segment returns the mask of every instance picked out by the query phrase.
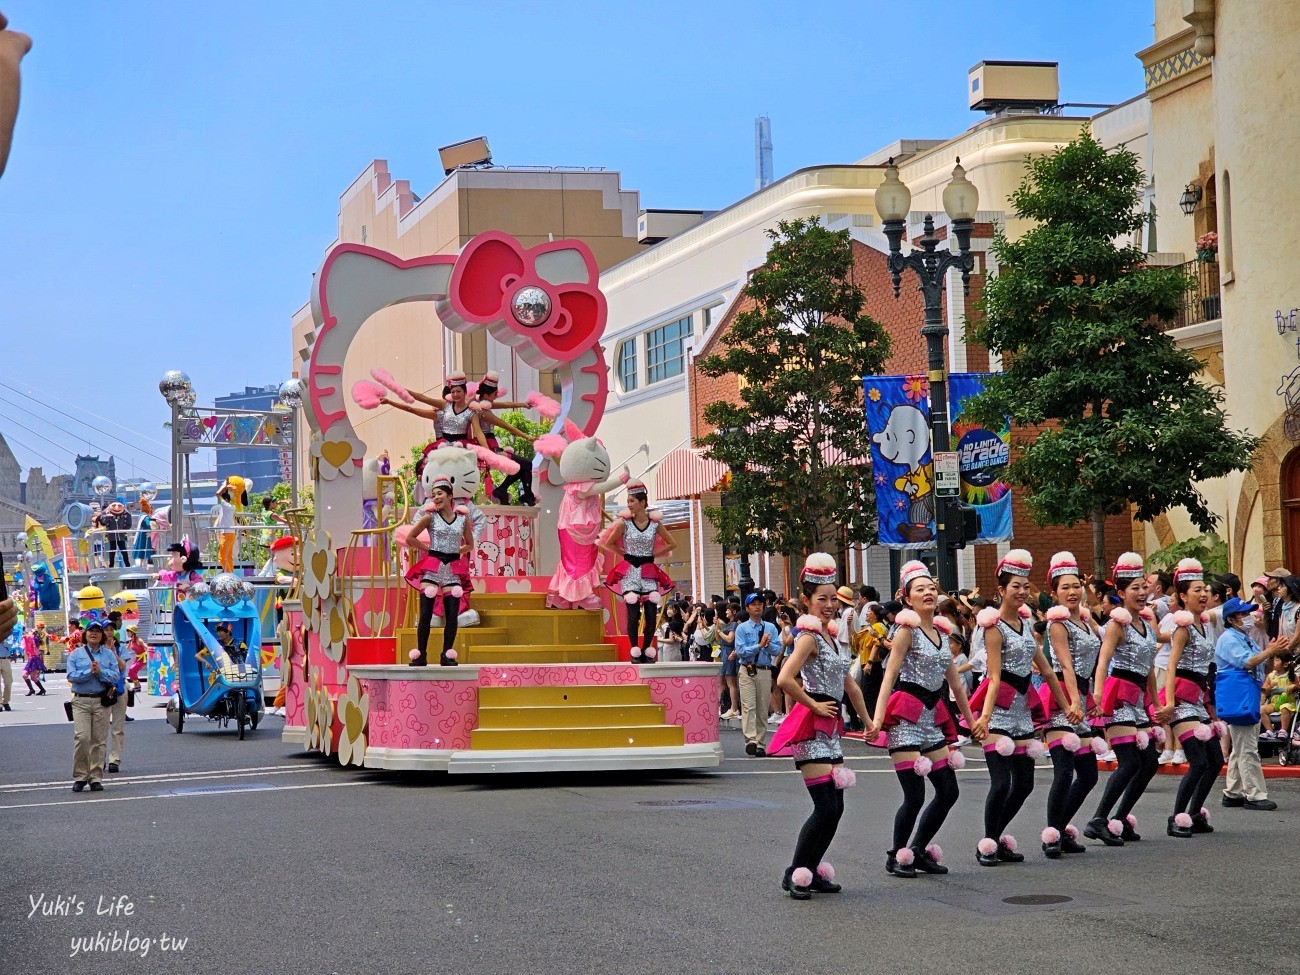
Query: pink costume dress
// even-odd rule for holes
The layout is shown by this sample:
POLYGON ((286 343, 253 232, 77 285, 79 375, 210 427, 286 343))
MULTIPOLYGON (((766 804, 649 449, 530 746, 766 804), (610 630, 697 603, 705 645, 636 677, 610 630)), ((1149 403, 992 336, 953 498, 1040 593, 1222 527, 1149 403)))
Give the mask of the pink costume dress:
POLYGON ((588 480, 565 484, 558 519, 560 560, 548 588, 547 605, 554 608, 567 609, 600 609, 600 601, 595 591, 600 584, 597 541, 601 524, 602 502, 599 493, 586 499, 579 495, 594 486, 595 482, 588 480))

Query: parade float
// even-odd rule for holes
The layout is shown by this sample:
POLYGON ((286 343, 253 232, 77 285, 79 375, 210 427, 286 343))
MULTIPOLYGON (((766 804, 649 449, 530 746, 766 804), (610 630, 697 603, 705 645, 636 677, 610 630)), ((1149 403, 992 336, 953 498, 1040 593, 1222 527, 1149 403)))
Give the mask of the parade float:
MULTIPOLYGON (((505 233, 487 232, 471 240, 458 255, 431 255, 409 260, 360 244, 332 247, 315 277, 311 299, 314 323, 299 380, 286 383, 281 402, 305 413, 315 509, 291 512, 300 573, 283 603, 276 641, 285 650, 285 741, 357 767, 442 770, 456 774, 580 770, 701 768, 719 764, 716 665, 697 663, 633 663, 617 634, 615 598, 606 592, 577 606, 546 596, 558 563, 572 554, 573 543, 558 522, 571 469, 566 444, 591 444, 607 403, 608 370, 601 341, 606 311, 595 260, 584 243, 562 240, 526 248, 505 233), (385 307, 411 301, 432 301, 444 326, 462 334, 483 328, 538 370, 555 370, 562 388, 551 422, 555 452, 535 458, 536 506, 481 506, 487 526, 469 557, 469 592, 478 625, 462 625, 454 639, 454 666, 411 666, 420 594, 404 580, 411 558, 398 532, 414 520, 413 505, 400 478, 374 469, 381 446, 362 443, 350 418, 343 366, 364 322, 385 307)), ((431 386, 443 377, 420 377, 431 386)))

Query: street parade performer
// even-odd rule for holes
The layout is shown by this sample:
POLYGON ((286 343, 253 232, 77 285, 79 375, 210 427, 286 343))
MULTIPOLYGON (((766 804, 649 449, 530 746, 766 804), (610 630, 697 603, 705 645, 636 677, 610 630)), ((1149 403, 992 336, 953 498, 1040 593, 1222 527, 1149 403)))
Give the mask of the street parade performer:
POLYGON ((457 653, 454 647, 461 596, 472 587, 466 553, 473 550, 474 544, 467 510, 462 506, 454 506, 450 481, 444 477, 435 477, 428 486, 429 501, 422 507, 420 517, 412 526, 401 526, 395 534, 398 543, 424 552, 406 571, 406 580, 421 593, 417 629, 417 649, 411 652, 411 666, 426 666, 428 642, 435 598, 441 594, 444 609, 443 640, 440 665, 447 666, 457 665, 457 653))
POLYGON ((647 663, 653 651, 649 648, 655 631, 657 609, 663 595, 674 585, 666 572, 655 563, 656 555, 667 555, 676 549, 669 533, 661 531, 662 514, 647 510, 648 495, 646 486, 640 479, 627 483, 627 508, 623 509, 600 543, 616 564, 606 578, 606 584, 620 595, 626 604, 627 633, 630 643, 633 663, 647 663))

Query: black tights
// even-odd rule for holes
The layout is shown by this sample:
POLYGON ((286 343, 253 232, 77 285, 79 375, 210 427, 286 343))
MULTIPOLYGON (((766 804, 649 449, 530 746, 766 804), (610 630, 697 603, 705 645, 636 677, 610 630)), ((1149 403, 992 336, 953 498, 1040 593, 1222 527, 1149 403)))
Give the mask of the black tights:
POLYGON ((903 801, 896 813, 893 834, 894 852, 907 846, 919 814, 920 822, 911 845, 921 850, 932 841, 960 794, 955 772, 949 765, 942 768, 931 771, 928 776, 935 789, 935 797, 922 813, 925 791, 923 778, 909 768, 896 771, 903 793, 903 801))
POLYGON ((1175 814, 1184 812, 1199 814, 1225 762, 1220 742, 1216 736, 1207 741, 1201 741, 1193 736, 1186 739, 1181 745, 1188 761, 1189 769, 1180 782, 1176 795, 1175 814))
POLYGON ((991 782, 985 806, 985 836, 996 840, 1000 838, 1034 788, 1034 760, 1027 755, 1002 756, 995 751, 988 751, 986 756, 991 782))
POLYGON ((1066 747, 1058 745, 1050 751, 1054 769, 1053 780, 1047 803, 1047 825, 1062 831, 1078 811, 1098 780, 1096 757, 1091 748, 1075 753, 1070 752, 1066 747))
POLYGON ((1139 751, 1135 742, 1113 744, 1117 760, 1117 770, 1112 773, 1095 814, 1097 818, 1109 818, 1111 809, 1115 807, 1117 817, 1122 819, 1129 814, 1158 770, 1158 753, 1154 742, 1149 742, 1147 748, 1139 751))
POLYGON ((653 602, 643 602, 639 601, 627 604, 627 632, 629 640, 634 648, 638 645, 638 631, 641 631, 639 645, 643 653, 649 646, 654 633, 657 614, 657 607, 653 602), (644 627, 642 630, 641 619, 644 609, 644 627))
MULTIPOLYGON (((458 628, 458 618, 461 599, 443 592, 444 617, 443 654, 453 647, 458 628)), ((434 598, 427 595, 422 592, 420 596, 420 611, 417 626, 417 644, 420 655, 426 658, 434 605, 434 598)))
POLYGON ((821 862, 833 839, 844 808, 843 791, 836 787, 834 781, 828 780, 807 786, 813 802, 813 810, 801 829, 795 848, 792 869, 803 867, 814 871, 821 862))

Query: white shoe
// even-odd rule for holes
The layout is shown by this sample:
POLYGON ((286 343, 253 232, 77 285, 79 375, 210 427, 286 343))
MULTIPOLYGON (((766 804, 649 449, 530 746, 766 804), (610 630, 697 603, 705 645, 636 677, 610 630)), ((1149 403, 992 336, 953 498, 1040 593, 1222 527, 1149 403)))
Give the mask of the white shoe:
POLYGON ((770 725, 779 724, 783 718, 783 715, 774 712, 770 715, 767 723, 770 725))
POLYGON ((1173 759, 1173 764, 1186 764, 1187 760, 1184 752, 1181 749, 1174 752, 1173 759))
POLYGON ((1174 762, 1174 752, 1169 749, 1164 749, 1158 757, 1158 763, 1161 765, 1165 765, 1174 762))
POLYGON ((960 748, 970 743, 971 739, 965 736, 959 736, 955 742, 953 747, 960 748))
POLYGON ((1099 761, 1108 762, 1113 762, 1117 760, 1115 752, 1112 750, 1108 750, 1099 756, 1099 761))

